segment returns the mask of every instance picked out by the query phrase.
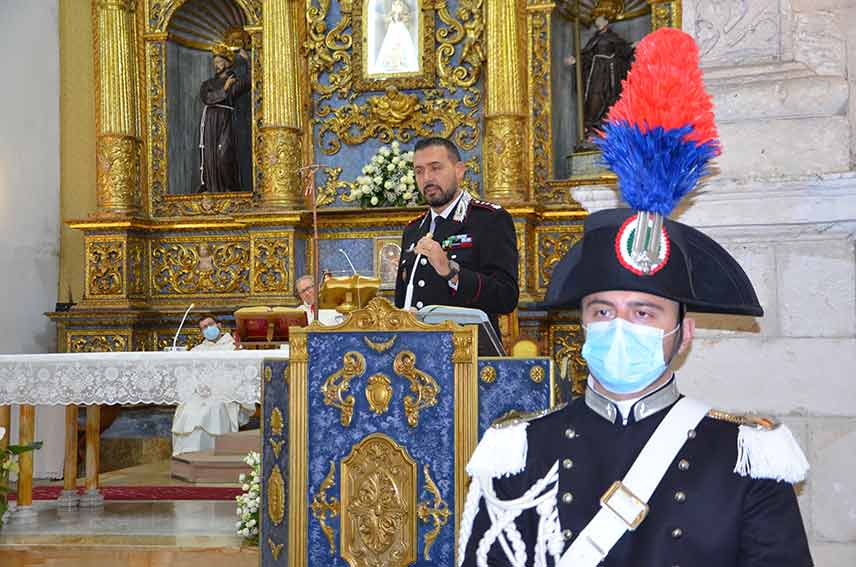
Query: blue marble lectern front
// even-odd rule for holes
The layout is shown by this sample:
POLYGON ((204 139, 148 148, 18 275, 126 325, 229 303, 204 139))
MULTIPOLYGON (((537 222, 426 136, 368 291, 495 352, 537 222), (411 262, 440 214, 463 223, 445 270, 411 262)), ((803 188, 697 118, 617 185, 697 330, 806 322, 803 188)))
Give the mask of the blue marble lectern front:
POLYGON ((506 358, 477 359, 476 328, 453 325, 426 325, 378 297, 337 327, 312 326, 291 331, 290 361, 266 360, 263 387, 261 566, 315 567, 348 565, 352 567, 454 565, 456 534, 467 488, 466 464, 480 435, 493 419, 511 409, 533 411, 547 407, 565 395, 556 388, 549 358, 510 359, 506 358))

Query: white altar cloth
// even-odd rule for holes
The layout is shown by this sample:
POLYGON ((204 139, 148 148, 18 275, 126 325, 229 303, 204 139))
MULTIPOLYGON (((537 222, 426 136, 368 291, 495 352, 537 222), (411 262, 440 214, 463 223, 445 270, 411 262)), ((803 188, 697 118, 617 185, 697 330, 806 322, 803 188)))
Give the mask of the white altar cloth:
POLYGON ((273 350, 248 350, 244 351, 76 353, 22 355, 0 355, 0 405, 28 404, 33 405, 89 405, 144 404, 173 405, 198 397, 229 402, 252 404, 259 402, 263 358, 287 358, 285 352, 273 350))

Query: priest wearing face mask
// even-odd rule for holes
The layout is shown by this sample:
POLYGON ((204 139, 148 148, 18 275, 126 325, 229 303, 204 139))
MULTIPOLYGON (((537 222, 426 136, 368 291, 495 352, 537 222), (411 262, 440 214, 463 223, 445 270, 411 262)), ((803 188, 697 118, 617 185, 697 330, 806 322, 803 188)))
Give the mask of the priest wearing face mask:
POLYGON ((670 111, 684 103, 689 109, 673 121, 683 126, 673 131, 655 121, 669 113, 633 108, 647 97, 636 96, 613 107, 600 144, 604 160, 615 169, 623 198, 632 208, 602 210, 586 217, 583 237, 555 267, 543 307, 579 310, 586 337, 581 353, 591 371, 585 396, 538 414, 506 416, 488 429, 467 466, 472 481, 462 517, 458 551, 459 565, 486 567, 524 566, 607 567, 670 565, 701 567, 811 567, 812 561, 793 485, 803 479, 809 465, 787 427, 769 419, 714 410, 704 402, 682 396, 678 387, 675 358, 689 349, 696 325, 688 312, 761 317, 763 313, 750 279, 732 256, 703 232, 665 217, 706 172, 708 161, 719 153, 710 100, 704 93, 697 65, 684 70, 670 58, 698 54, 694 41, 682 31, 666 28, 648 35, 641 43, 624 92, 646 93, 645 81, 665 81, 671 73, 676 83, 652 92, 701 93, 702 101, 668 101, 670 111))
MULTIPOLYGON (((175 412, 172 429, 173 447, 173 455, 213 449, 215 438, 226 433, 237 432, 240 426, 246 424, 255 412, 255 406, 245 406, 236 402, 226 402, 211 400, 205 391, 197 391, 194 397, 179 404, 175 412)), ((204 351, 229 351, 237 349, 232 335, 227 332, 223 332, 221 323, 213 316, 204 316, 198 324, 204 340, 190 350, 195 352, 204 351)))

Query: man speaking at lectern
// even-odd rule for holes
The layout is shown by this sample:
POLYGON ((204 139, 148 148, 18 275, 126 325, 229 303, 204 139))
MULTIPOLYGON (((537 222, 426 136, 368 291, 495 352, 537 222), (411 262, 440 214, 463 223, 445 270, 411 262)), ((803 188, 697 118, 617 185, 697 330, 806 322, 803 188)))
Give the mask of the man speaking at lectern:
POLYGON ((498 315, 512 312, 518 303, 518 254, 515 230, 510 214, 498 205, 473 198, 460 187, 466 167, 456 146, 446 138, 434 137, 420 140, 415 146, 413 162, 417 186, 429 206, 428 210, 405 226, 402 241, 402 253, 396 283, 396 306, 405 307, 408 283, 413 285, 411 306, 418 309, 428 305, 446 305, 479 309, 488 315, 495 331, 499 334, 498 315))

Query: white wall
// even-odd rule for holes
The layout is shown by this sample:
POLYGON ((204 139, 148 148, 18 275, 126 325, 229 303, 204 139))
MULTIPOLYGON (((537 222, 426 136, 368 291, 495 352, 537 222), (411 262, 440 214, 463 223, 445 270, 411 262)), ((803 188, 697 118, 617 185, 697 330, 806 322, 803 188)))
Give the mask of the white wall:
MULTIPOLYGON (((706 83, 713 96, 724 150, 717 163, 721 173, 692 197, 691 204, 678 212, 676 219, 699 228, 719 241, 740 261, 755 286, 766 313, 764 319, 698 316, 699 328, 691 353, 678 373, 681 390, 721 408, 770 414, 791 426, 813 466, 798 498, 817 567, 853 567, 856 563, 856 284, 856 27, 856 0, 684 0, 683 28, 700 42, 706 83)), ((615 192, 601 187, 583 187, 573 193, 587 210, 616 206, 615 192)))
MULTIPOLYGON (((59 41, 57 0, 0 0, 0 75, 3 85, 0 97, 0 353, 38 353, 56 351, 55 325, 42 313, 52 310, 57 299, 60 213, 59 208, 60 175, 59 126, 59 41)), ((46 440, 46 446, 35 455, 36 476, 61 474, 63 426, 62 408, 41 408, 37 409, 36 438, 46 440)))

